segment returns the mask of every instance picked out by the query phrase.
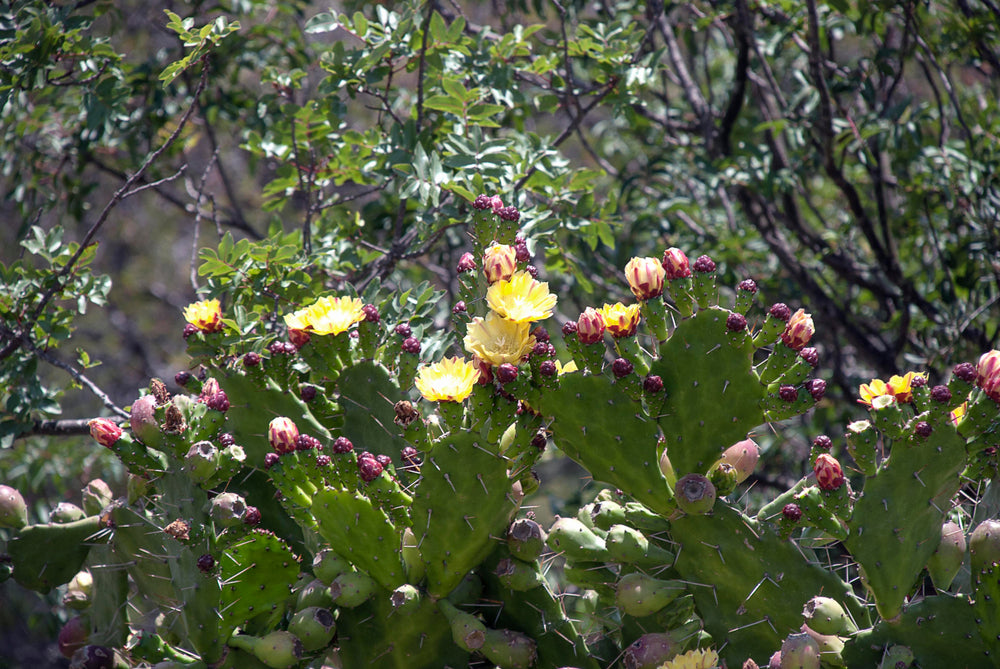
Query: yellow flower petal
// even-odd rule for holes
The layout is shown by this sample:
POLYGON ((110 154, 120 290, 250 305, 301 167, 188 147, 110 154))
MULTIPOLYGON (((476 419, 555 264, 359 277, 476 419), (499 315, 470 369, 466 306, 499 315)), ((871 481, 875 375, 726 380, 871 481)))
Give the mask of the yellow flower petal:
POLYGON ((319 335, 340 334, 365 318, 363 309, 364 303, 359 298, 326 296, 318 299, 315 303, 305 308, 284 316, 284 320, 288 328, 292 330, 300 330, 319 335))
POLYGON ((611 305, 605 304, 599 311, 603 318, 607 331, 615 337, 623 337, 635 334, 640 318, 640 305, 636 304, 627 306, 621 303, 611 305))
POLYGON ((672 659, 661 665, 658 669, 713 669, 718 666, 719 657, 716 651, 709 649, 696 649, 676 656, 672 659))
POLYGON ((220 332, 223 328, 220 300, 216 299, 195 302, 184 308, 184 316, 187 322, 193 324, 200 330, 207 333, 216 332, 220 332))
POLYGON ((497 281, 488 288, 486 299, 490 308, 504 318, 520 323, 529 323, 551 317, 557 301, 556 296, 548 292, 548 283, 536 281, 528 272, 517 272, 508 280, 497 281))
POLYGON ((415 379, 415 384, 423 397, 430 401, 441 401, 460 402, 466 399, 471 393, 476 382, 479 378, 480 372, 473 363, 457 357, 444 359, 432 365, 422 367, 418 372, 415 379))
POLYGON ((503 318, 495 312, 490 312, 485 319, 476 317, 468 327, 464 343, 466 350, 492 365, 497 366, 506 363, 517 365, 531 350, 535 343, 535 337, 529 333, 530 323, 519 323, 503 318))

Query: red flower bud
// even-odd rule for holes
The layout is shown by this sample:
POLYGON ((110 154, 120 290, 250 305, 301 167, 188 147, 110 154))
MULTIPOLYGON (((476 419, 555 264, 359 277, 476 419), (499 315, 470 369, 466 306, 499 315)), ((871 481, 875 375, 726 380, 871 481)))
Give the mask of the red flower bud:
POLYGON ((122 429, 118 424, 106 418, 95 418, 88 422, 90 433, 93 439, 106 448, 112 448, 122 435, 122 429))
POLYGON ((601 340, 606 329, 604 319, 601 313, 592 307, 588 307, 579 317, 577 323, 577 335, 579 339, 583 344, 587 345, 595 343, 601 340))
POLYGON ((810 340, 815 332, 815 328, 810 314, 806 313, 804 309, 800 309, 791 316, 781 337, 785 345, 797 351, 801 350, 810 340))
POLYGON ((821 490, 832 491, 839 489, 845 482, 845 478, 840 463, 831 455, 824 453, 817 456, 814 466, 814 473, 816 477, 817 483, 821 490))
POLYGON ((458 273, 462 273, 476 270, 476 262, 475 258, 471 252, 466 252, 459 259, 456 269, 458 273))
POLYGON ((297 427, 291 419, 286 417, 276 417, 270 422, 268 430, 268 439, 271 446, 274 451, 279 454, 289 453, 295 450, 299 432, 297 427))
POLYGON ((668 280, 691 277, 691 273, 687 256, 679 249, 675 247, 671 247, 665 251, 662 261, 662 265, 665 271, 665 278, 668 280))

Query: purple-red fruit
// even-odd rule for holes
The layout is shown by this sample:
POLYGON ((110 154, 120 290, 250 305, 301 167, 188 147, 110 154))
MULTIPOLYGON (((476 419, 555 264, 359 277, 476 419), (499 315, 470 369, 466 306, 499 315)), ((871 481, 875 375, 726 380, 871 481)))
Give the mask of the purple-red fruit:
POLYGON ((380 315, 377 307, 372 304, 365 304, 362 308, 366 322, 379 323, 380 321, 380 315))
POLYGON ((804 347, 799 352, 799 356, 812 367, 817 367, 819 360, 818 350, 814 347, 804 347))
POLYGON ((663 391, 664 385, 662 378, 657 375, 647 375, 643 382, 643 388, 646 393, 655 394, 663 391))
POLYGON ((798 395, 798 391, 796 387, 791 385, 782 385, 779 389, 779 397, 782 401, 790 403, 796 401, 798 395))
POLYGON ((352 442, 348 438, 341 436, 334 441, 332 445, 332 452, 336 454, 342 454, 350 452, 354 449, 352 442))
POLYGON ((826 382, 821 379, 811 379, 806 381, 805 385, 807 390, 815 401, 818 402, 825 396, 826 386, 826 382))
POLYGON ((60 653, 67 658, 72 658, 75 652, 86 645, 89 637, 89 626, 85 617, 81 616, 77 616, 69 619, 61 629, 58 635, 58 644, 60 653))
POLYGON ((756 284, 754 280, 749 278, 745 279, 738 284, 738 290, 749 292, 752 294, 756 293, 758 289, 756 284))
POLYGON ((262 519, 262 515, 259 509, 254 506, 247 506, 243 520, 244 524, 252 527, 258 525, 262 519))
POLYGON ((394 331, 399 336, 404 339, 411 337, 412 333, 411 327, 406 323, 400 323, 395 326, 394 331))
POLYGON ((564 337, 567 337, 577 332, 578 327, 576 321, 568 321, 561 326, 561 331, 564 337))
POLYGON ((502 363, 497 369, 496 375, 501 384, 505 384, 513 382, 518 377, 518 370, 516 366, 510 363, 502 363))
POLYGON ((926 421, 918 421, 914 427, 914 432, 918 437, 926 439, 928 437, 932 434, 933 430, 932 426, 926 421))
POLYGON ((667 633, 648 633, 641 636, 624 651, 623 665, 628 669, 655 669, 674 657, 680 649, 676 641, 667 633))
POLYGON ((791 309, 784 303, 776 303, 771 306, 768 312, 770 316, 778 320, 786 322, 791 318, 791 309))
POLYGON ((814 439, 812 443, 814 448, 824 451, 829 451, 832 447, 832 440, 829 436, 825 435, 819 435, 814 439))
POLYGON ((802 510, 796 503, 789 503, 784 506, 782 510, 782 514, 785 520, 796 524, 802 517, 802 510))
POLYGON ((362 480, 367 483, 372 481, 380 476, 383 471, 383 466, 373 457, 358 458, 358 465, 359 475, 362 480))
POLYGON ((221 390, 214 394, 205 401, 208 408, 223 413, 227 412, 230 407, 230 403, 227 394, 221 390))
POLYGON ((745 330, 747 323, 746 318, 741 314, 733 311, 727 318, 726 324, 727 330, 734 332, 740 332, 745 330))
POLYGON ((297 438, 295 444, 295 450, 299 451, 312 450, 314 449, 321 450, 322 446, 321 442, 316 438, 307 434, 300 434, 297 438))
POLYGON ((274 452, 270 452, 264 455, 264 468, 269 469, 279 462, 280 458, 279 454, 274 452))
POLYGON ((407 337, 402 343, 401 347, 404 352, 413 355, 419 354, 421 347, 420 341, 412 337, 407 337))
POLYGON ((615 377, 620 379, 632 374, 634 370, 634 366, 629 360, 622 358, 617 358, 612 364, 612 371, 615 377))
POLYGON ((707 255, 702 255, 697 258, 691 266, 694 271, 701 273, 707 273, 715 271, 716 267, 716 263, 707 255))
POLYGON ((551 377, 557 375, 558 370, 556 365, 554 361, 550 360, 545 360, 540 363, 539 368, 539 373, 543 376, 547 377, 551 377))
POLYGON ((255 352, 247 352, 243 357, 243 363, 245 367, 255 367, 259 365, 261 361, 260 355, 255 352))
POLYGON ((956 364, 953 370, 953 375, 963 381, 970 383, 975 383, 977 376, 977 371, 975 366, 971 363, 967 362, 956 364))
POLYGON ((456 315, 468 312, 467 311, 467 304, 463 301, 459 301, 452 307, 452 313, 456 315))
POLYGON ((300 388, 300 398, 305 402, 310 402, 314 400, 317 394, 317 387, 313 385, 302 385, 300 388))

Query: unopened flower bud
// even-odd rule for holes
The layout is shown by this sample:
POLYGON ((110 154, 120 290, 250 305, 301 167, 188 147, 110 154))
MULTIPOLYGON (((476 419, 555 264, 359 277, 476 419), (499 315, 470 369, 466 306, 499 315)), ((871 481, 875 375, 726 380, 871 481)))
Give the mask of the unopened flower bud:
POLYGON ((411 326, 407 323, 400 323, 395 326, 394 331, 399 336, 404 339, 411 337, 412 333, 411 326))
POLYGON ((633 373, 634 369, 633 363, 623 358, 616 358, 612 364, 612 372, 616 378, 623 378, 633 373))
POLYGON ((492 208, 491 207, 491 201, 490 197, 484 194, 479 194, 475 199, 473 203, 473 208, 480 211, 492 208))
POLYGON ((374 457, 371 456, 367 457, 359 457, 358 462, 359 476, 364 482, 368 483, 379 477, 383 471, 383 465, 374 457))
POLYGON ((745 317, 741 313, 733 312, 728 315, 726 323, 727 330, 734 332, 743 332, 746 328, 747 322, 745 317))
POLYGON ((196 326, 190 323, 186 323, 183 328, 182 333, 182 338, 187 339, 192 335, 198 332, 199 330, 196 326))
POLYGON ((503 221, 516 222, 520 219, 520 211, 514 206, 509 206, 501 208, 498 214, 503 221))
POLYGON ((538 279, 538 270, 536 266, 530 264, 525 267, 525 271, 534 279, 538 279))
POLYGON ((939 403, 946 403, 950 401, 953 395, 946 385, 937 385, 932 388, 930 394, 932 400, 939 403))
POLYGON ((829 451, 832 447, 832 440, 829 436, 825 435, 819 435, 814 439, 812 443, 814 448, 824 451, 829 451))
POLYGON ((696 259, 692 266, 693 270, 700 273, 707 273, 715 271, 716 267, 716 263, 707 255, 702 255, 696 259))
POLYGON ((188 372, 183 370, 176 373, 174 379, 176 384, 181 387, 185 387, 194 377, 188 372))
POLYGON ((796 503, 789 503, 784 506, 782 510, 782 514, 785 519, 791 522, 798 522, 802 516, 801 508, 796 503))
POLYGON ((255 352, 247 352, 243 357, 243 361, 244 367, 255 367, 259 365, 261 361, 260 355, 255 352))
POLYGON ((252 527, 258 525, 262 519, 261 511, 255 506, 247 506, 246 509, 243 520, 244 524, 252 527))
POLYGON ((550 340, 550 336, 548 332, 543 326, 538 326, 533 329, 531 333, 536 339, 536 341, 544 342, 548 343, 550 340))
POLYGON ((331 463, 331 459, 329 455, 323 454, 319 454, 316 458, 316 465, 319 467, 328 467, 331 463))
POLYGON ((562 325, 561 330, 564 337, 567 337, 573 334, 576 334, 578 330, 577 323, 572 321, 568 321, 562 325))
POLYGON ((918 421, 914 427, 914 432, 918 437, 925 438, 929 437, 933 431, 932 426, 928 422, 924 421, 918 421))
POLYGON ((687 256, 679 249, 675 247, 671 247, 665 251, 662 261, 662 265, 665 271, 665 279, 671 280, 690 277, 691 273, 687 256))
POLYGON ((558 371, 557 367, 554 361, 550 360, 543 360, 539 366, 539 372, 542 376, 549 377, 556 376, 558 371))
POLYGON ((456 315, 464 313, 467 313, 467 304, 463 301, 459 301, 452 307, 452 313, 456 315))
POLYGON ((401 347, 404 352, 414 355, 418 355, 420 351, 421 347, 420 341, 413 337, 409 337, 403 341, 401 347))
POLYGON ((817 367, 819 360, 819 355, 817 349, 814 347, 804 347, 799 352, 799 356, 812 367, 817 367))
POLYGON ((664 279, 666 274, 662 264, 657 258, 645 257, 632 257, 626 265, 625 270, 625 275, 633 295, 639 300, 645 301, 662 295, 664 279))
POLYGON ((341 436, 334 441, 331 448, 332 452, 336 454, 342 454, 350 452, 354 449, 353 443, 346 437, 341 436))
POLYGON ((955 365, 952 371, 954 376, 968 383, 974 383, 977 376, 977 371, 975 366, 968 362, 964 362, 955 365))
POLYGON ((264 466, 265 470, 269 469, 279 462, 280 458, 279 453, 271 452, 267 452, 264 457, 264 466))
POLYGON ((806 390, 810 393, 814 401, 819 402, 824 397, 827 385, 825 380, 820 379, 813 379, 805 381, 806 390))
POLYGON ((604 334, 606 328, 603 316, 599 311, 591 307, 587 307, 579 317, 576 326, 577 335, 580 341, 586 345, 593 344, 601 340, 604 334))
POLYGON ((362 308, 366 322, 379 323, 380 321, 380 315, 377 307, 373 304, 365 304, 362 308))
POLYGON ((310 450, 322 450, 322 443, 316 438, 307 434, 300 434, 296 439, 295 446, 295 450, 301 451, 310 450))
POLYGON ((286 417, 276 417, 270 422, 268 430, 268 439, 271 446, 274 451, 279 454, 289 453, 295 450, 296 442, 299 436, 299 432, 297 427, 291 419, 286 417))
POLYGON ((785 345, 797 351, 802 349, 810 340, 815 332, 815 328, 810 314, 806 313, 804 309, 800 309, 791 316, 781 337, 785 345))
POLYGON ((653 394, 661 392, 664 387, 662 377, 655 375, 649 375, 645 377, 643 384, 643 388, 646 393, 653 394))
POLYGON ((228 411, 230 407, 230 403, 227 394, 221 390, 210 396, 206 401, 207 408, 223 413, 228 411))
POLYGON ((106 418, 95 418, 88 422, 92 438, 104 447, 111 449, 120 438, 123 432, 120 426, 116 423, 106 418))
POLYGON ((197 559, 196 564, 199 570, 205 573, 210 573, 215 566, 216 562, 214 558, 211 554, 203 554, 197 559))
POLYGON ((845 482, 845 478, 840 464, 834 456, 825 453, 818 455, 813 467, 817 482, 821 490, 830 491, 839 489, 845 482))
POLYGON ((317 395, 317 386, 309 384, 305 384, 301 386, 299 391, 300 397, 304 402, 310 402, 314 400, 317 395))
POLYGON ((527 243, 521 243, 515 244, 515 256, 518 263, 527 263, 531 259, 531 255, 526 244, 527 243))
POLYGON ((790 403, 796 401, 798 395, 798 391, 796 387, 791 385, 782 385, 779 389, 779 396, 782 401, 790 403))
POLYGON ((406 446, 401 449, 400 454, 401 460, 407 465, 413 467, 419 467, 421 463, 418 450, 412 446, 406 446))
POLYGON ((455 270, 459 273, 463 273, 475 270, 477 265, 474 255, 470 252, 465 252, 459 259, 455 270))
POLYGON ((494 244, 485 250, 483 260, 483 268, 487 281, 491 284, 501 281, 510 279, 513 275, 517 268, 516 249, 510 245, 494 244))
POLYGON ((737 287, 738 290, 748 292, 755 295, 758 289, 756 284, 754 280, 748 278, 740 282, 737 287))
POLYGON ((770 316, 778 320, 786 322, 791 318, 791 310, 785 303, 776 303, 771 306, 768 312, 770 316))
POLYGON ((491 209, 494 214, 499 214, 500 210, 504 208, 503 202, 499 195, 492 195, 489 200, 491 209))
POLYGON ((518 377, 518 368, 514 365, 510 363, 503 363, 497 367, 497 379, 502 384, 512 383, 518 377))

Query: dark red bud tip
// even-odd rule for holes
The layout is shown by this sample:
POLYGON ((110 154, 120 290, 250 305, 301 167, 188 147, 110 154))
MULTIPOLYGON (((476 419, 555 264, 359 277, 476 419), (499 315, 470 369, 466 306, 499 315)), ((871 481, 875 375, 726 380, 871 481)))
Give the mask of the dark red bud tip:
POLYGON ((379 454, 374 457, 384 468, 388 468, 392 463, 392 459, 387 455, 383 454, 379 454))
POLYGON ((746 318, 741 314, 734 312, 727 317, 726 326, 729 331, 738 332, 745 330, 747 323, 746 318))
POLYGON ((356 330, 351 330, 349 333, 349 337, 352 339, 358 339, 360 335, 358 331, 356 330))
POLYGON ((279 356, 287 354, 287 350, 285 346, 285 342, 275 341, 268 345, 268 350, 272 356, 279 356))
POLYGON ((526 238, 521 234, 516 234, 514 242, 515 246, 518 245, 522 245, 526 244, 526 238))
POLYGON ((532 265, 527 265, 525 269, 532 278, 537 279, 538 277, 538 270, 536 266, 532 265))
POLYGON ((273 466, 279 462, 280 456, 274 452, 270 452, 264 455, 264 465, 265 469, 269 469, 273 466))
POLYGON ((304 385, 300 387, 300 398, 306 402, 310 402, 314 400, 317 394, 317 387, 313 385, 304 385))
POLYGON ((318 439, 307 434, 300 434, 296 439, 295 446, 295 450, 300 451, 311 450, 315 449, 319 450, 323 447, 318 439))
POLYGON ((320 467, 325 467, 331 465, 331 459, 328 455, 324 454, 319 454, 316 458, 316 465, 320 467))
POLYGON ((532 354, 539 357, 546 357, 548 354, 549 345, 547 342, 537 341, 536 342, 532 349, 532 354))
POLYGON ((342 454, 350 452, 354 449, 352 442, 348 438, 341 436, 334 441, 332 445, 332 452, 336 454, 342 454))
POLYGON ((540 363, 539 370, 542 376, 549 377, 556 376, 558 371, 555 362, 551 360, 545 360, 540 363))
POLYGON ((839 460, 825 453, 817 456, 813 468, 817 483, 820 489, 826 491, 833 491, 838 489, 845 484, 845 478, 839 460))
POLYGON ((491 199, 488 195, 480 194, 475 199, 473 203, 473 207, 478 210, 485 210, 491 208, 491 199))
POLYGON ((396 334, 405 339, 410 337, 412 333, 411 327, 406 323, 400 323, 395 326, 394 331, 396 334))
POLYGON ((384 467, 373 457, 358 458, 359 477, 365 482, 368 483, 379 477, 382 473, 384 467))
POLYGON ((564 323, 561 329, 563 336, 566 337, 576 333, 578 329, 577 323, 574 321, 569 321, 564 323))
POLYGON ((261 522, 262 516, 260 510, 254 506, 247 506, 245 511, 243 520, 244 524, 252 527, 257 525, 261 522))
POLYGON ((758 289, 756 284, 753 279, 745 279, 738 284, 738 290, 745 291, 755 295, 758 289))
POLYGON ((692 265, 693 270, 700 273, 707 273, 715 271, 716 265, 714 261, 707 255, 699 256, 692 265))
POLYGON ((516 222, 520 219, 520 211, 514 206, 507 206, 500 209, 498 213, 501 219, 505 221, 516 222))
POLYGON ((540 451, 544 451, 547 443, 546 436, 540 432, 535 434, 530 443, 534 447, 540 451))
POLYGON ((550 342, 550 336, 548 332, 543 326, 538 326, 533 329, 531 333, 536 339, 536 341, 545 342, 550 342))
POLYGON ((514 381, 518 375, 518 371, 517 367, 510 363, 502 363, 497 369, 496 376, 501 384, 506 384, 514 381))
POLYGON ((785 519, 791 522, 798 522, 802 516, 802 512, 799 506, 794 503, 790 503, 783 506, 782 514, 785 519))
POLYGON ((787 402, 792 402, 796 401, 798 395, 798 391, 796 387, 791 385, 782 385, 779 389, 779 396, 782 401, 787 402))
POLYGON ((956 364, 953 370, 953 375, 965 382, 971 383, 975 382, 977 375, 976 367, 972 363, 966 362, 956 364))
POLYGON ((644 391, 651 394, 655 394, 661 392, 664 387, 663 381, 661 377, 657 375, 648 375, 644 380, 643 385, 644 391))
POLYGON ((467 304, 463 301, 459 301, 452 307, 452 313, 456 315, 468 312, 467 311, 467 304))
POLYGON ((474 255, 470 252, 465 252, 460 258, 457 264, 456 269, 458 273, 462 273, 476 270, 476 261, 474 255))
POLYGON ((210 572, 214 567, 216 562, 214 558, 211 554, 203 554, 198 558, 196 562, 198 569, 204 573, 210 572))
POLYGON ((813 379, 806 382, 806 388, 814 400, 814 401, 819 402, 824 397, 827 385, 825 381, 821 379, 813 379))
POLYGON ((623 378, 633 373, 634 369, 633 363, 623 358, 617 358, 612 364, 612 372, 616 378, 623 378))
POLYGON ((951 392, 946 385, 937 385, 932 388, 930 394, 932 400, 939 403, 946 403, 950 401, 952 396, 951 392))
POLYGON ((522 263, 527 263, 531 259, 531 255, 528 249, 526 244, 522 243, 518 244, 515 244, 515 258, 517 262, 522 263))
POLYGON ((921 438, 926 438, 930 436, 933 431, 932 426, 928 422, 924 421, 918 421, 914 427, 914 431, 917 436, 921 438))
POLYGON ((819 360, 818 350, 814 347, 804 347, 799 352, 799 356, 812 367, 817 367, 819 360))
POLYGON ((911 388, 919 388, 924 387, 927 383, 927 378, 922 375, 917 375, 912 378, 911 383, 911 388))
POLYGON ((189 372, 185 371, 179 371, 175 376, 174 380, 177 385, 183 387, 187 385, 191 381, 193 377, 189 372))
POLYGON ((261 361, 260 355, 255 352, 249 352, 243 356, 243 361, 244 367, 255 367, 259 365, 261 361))
POLYGON ((206 404, 208 408, 223 413, 227 412, 230 407, 230 403, 225 392, 220 390, 207 399, 206 404))
POLYGON ((379 323, 380 321, 380 315, 378 310, 376 306, 372 304, 366 304, 361 308, 365 316, 365 320, 368 322, 379 323))
POLYGON ((418 450, 411 446, 406 446, 401 449, 400 455, 403 462, 410 466, 418 467, 421 463, 418 450))
POLYGON ((407 353, 414 355, 419 354, 421 347, 420 341, 412 337, 407 337, 402 343, 402 350, 407 353))
POLYGON ((829 436, 825 435, 818 435, 813 441, 813 447, 825 451, 829 451, 832 447, 832 440, 829 436))
POLYGON ((547 348, 547 356, 550 357, 555 357, 557 352, 555 346, 550 343, 548 343, 547 348))
POLYGON ((781 321, 786 322, 791 318, 791 310, 785 303, 776 303, 770 307, 768 312, 770 316, 781 321))
POLYGON ((199 331, 197 327, 191 323, 187 323, 184 327, 182 333, 183 338, 186 339, 199 331))
POLYGON ((230 433, 220 433, 217 437, 217 442, 221 448, 227 448, 235 444, 235 437, 230 433))

